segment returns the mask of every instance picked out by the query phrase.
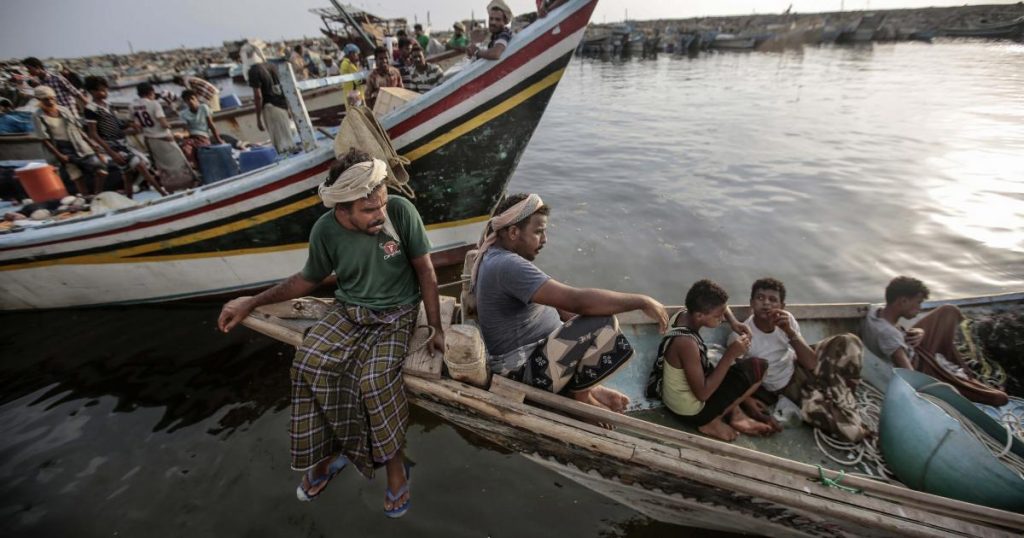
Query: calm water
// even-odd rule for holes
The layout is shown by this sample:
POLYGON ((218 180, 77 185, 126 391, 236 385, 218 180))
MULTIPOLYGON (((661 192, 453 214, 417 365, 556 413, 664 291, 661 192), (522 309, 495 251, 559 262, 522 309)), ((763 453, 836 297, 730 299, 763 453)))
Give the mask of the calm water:
MULTIPOLYGON (((1021 290, 1024 272, 1024 45, 961 43, 805 50, 802 54, 724 54, 618 62, 577 60, 570 66, 513 180, 513 190, 536 190, 554 207, 549 244, 537 261, 554 276, 577 285, 643 291, 677 304, 693 279, 714 277, 741 302, 752 278, 770 273, 788 282, 791 302, 878 300, 889 277, 906 272, 926 280, 937 297, 1021 290)), ((370 482, 346 471, 316 503, 294 501, 295 474, 287 470, 288 348, 243 330, 224 337, 213 330, 217 306, 193 305, 0 315, 0 525, 5 536, 461 536, 678 536, 684 529, 659 524, 420 411, 414 411, 409 440, 413 471, 413 509, 402 521, 382 518, 383 475, 370 482)))

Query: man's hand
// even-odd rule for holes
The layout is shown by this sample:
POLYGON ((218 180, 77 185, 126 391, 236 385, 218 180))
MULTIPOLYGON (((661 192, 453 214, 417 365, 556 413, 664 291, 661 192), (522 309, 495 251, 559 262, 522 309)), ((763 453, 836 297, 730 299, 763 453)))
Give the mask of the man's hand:
POLYGON ((733 332, 742 337, 743 336, 747 337, 748 339, 753 336, 749 327, 743 323, 735 319, 731 322, 730 326, 733 332))
POLYGON ((746 354, 750 346, 750 337, 746 335, 741 335, 730 344, 723 357, 723 360, 738 358, 746 354))
POLYGON ((664 306, 659 302, 650 297, 646 297, 642 310, 645 315, 658 322, 660 333, 665 333, 668 328, 668 316, 664 306))
POLYGON ((796 334, 791 322, 792 318, 788 312, 784 310, 778 309, 771 312, 773 323, 774 325, 779 328, 790 338, 794 338, 796 334))
POLYGON ((475 44, 470 44, 466 49, 466 53, 469 58, 474 58, 476 54, 479 50, 479 47, 475 44))
POLYGON ((445 351, 445 340, 443 331, 439 329, 435 329, 434 334, 427 346, 428 353, 430 357, 434 357, 435 351, 440 353, 443 358, 445 351))
POLYGON ((920 345, 923 340, 925 335, 925 331, 920 328, 912 328, 907 331, 906 337, 906 341, 912 348, 916 348, 920 345))
POLYGON ((69 163, 70 159, 68 156, 62 153, 58 153, 56 156, 59 161, 64 164, 65 164, 69 163))
POLYGON ((253 309, 253 297, 247 296, 237 298, 225 304, 220 314, 218 321, 218 328, 223 332, 227 333, 242 321, 253 309))
POLYGON ((122 157, 119 153, 115 151, 111 156, 111 157, 114 161, 114 162, 120 166, 125 166, 128 162, 127 160, 122 157))
POLYGON ((257 127, 259 131, 265 131, 265 129, 264 125, 262 121, 262 118, 258 117, 257 120, 257 127))

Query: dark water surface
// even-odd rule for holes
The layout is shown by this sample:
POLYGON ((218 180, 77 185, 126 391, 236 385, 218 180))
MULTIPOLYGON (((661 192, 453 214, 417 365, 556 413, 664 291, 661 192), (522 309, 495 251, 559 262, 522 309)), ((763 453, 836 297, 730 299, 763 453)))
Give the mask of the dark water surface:
MULTIPOLYGON (((571 64, 513 180, 512 190, 537 190, 553 208, 549 243, 537 262, 553 276, 575 284, 648 292, 667 303, 679 303, 690 282, 706 276, 721 281, 740 303, 752 278, 770 273, 788 282, 791 302, 879 300, 884 283, 894 274, 914 274, 925 280, 939 297, 1021 290, 1024 273, 1024 46, 984 43, 808 49, 801 54, 716 54, 691 60, 664 56, 654 61, 576 60, 571 64)), ((0 534, 6 536, 551 536, 720 536, 660 524, 416 409, 409 434, 409 454, 414 463, 411 512, 399 522, 383 518, 383 474, 369 482, 348 470, 315 503, 303 504, 293 498, 298 475, 288 470, 288 347, 241 329, 225 337, 214 330, 217 305, 180 305, 0 315, 0 534)))

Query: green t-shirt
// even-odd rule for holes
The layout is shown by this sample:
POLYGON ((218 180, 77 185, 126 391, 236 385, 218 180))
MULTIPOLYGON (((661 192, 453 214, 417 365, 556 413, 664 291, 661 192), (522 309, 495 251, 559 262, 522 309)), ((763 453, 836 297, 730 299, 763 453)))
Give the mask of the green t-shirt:
POLYGON ((469 45, 469 40, 466 35, 462 35, 462 36, 450 38, 447 43, 447 49, 467 48, 469 45))
POLYGON ((383 230, 374 236, 344 228, 335 218, 333 211, 329 211, 316 221, 310 234, 308 259, 300 275, 310 282, 319 282, 334 272, 337 276, 338 288, 335 293, 337 301, 379 310, 420 302, 421 294, 417 277, 410 260, 429 253, 430 245, 421 217, 411 202, 399 196, 388 196, 387 214, 401 240, 397 242, 383 230))
POLYGON ((425 55, 430 41, 430 37, 425 34, 421 34, 417 36, 416 35, 416 39, 421 48, 423 49, 425 55))

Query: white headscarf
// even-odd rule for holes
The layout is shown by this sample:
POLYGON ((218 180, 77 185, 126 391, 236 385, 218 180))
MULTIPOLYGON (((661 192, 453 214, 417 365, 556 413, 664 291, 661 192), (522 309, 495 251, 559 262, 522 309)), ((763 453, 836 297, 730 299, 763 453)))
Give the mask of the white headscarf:
MULTIPOLYGON (((332 208, 339 203, 349 202, 366 197, 380 186, 387 176, 387 166, 382 160, 373 159, 371 160, 355 164, 347 169, 330 186, 326 185, 326 181, 319 186, 318 193, 325 207, 332 208)), ((385 211, 384 230, 400 244, 401 240, 385 211)))

